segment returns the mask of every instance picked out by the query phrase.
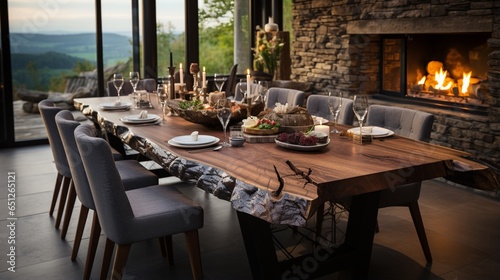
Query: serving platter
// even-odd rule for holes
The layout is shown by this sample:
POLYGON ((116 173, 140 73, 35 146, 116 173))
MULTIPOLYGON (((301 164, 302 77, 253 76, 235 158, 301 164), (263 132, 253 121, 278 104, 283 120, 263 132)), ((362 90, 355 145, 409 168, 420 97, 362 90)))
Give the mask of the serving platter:
POLYGON ((326 143, 316 143, 316 145, 308 146, 293 144, 292 144, 285 142, 280 141, 276 139, 275 138, 275 142, 278 146, 293 150, 302 151, 315 151, 320 150, 327 146, 330 143, 330 139, 327 140, 326 143))

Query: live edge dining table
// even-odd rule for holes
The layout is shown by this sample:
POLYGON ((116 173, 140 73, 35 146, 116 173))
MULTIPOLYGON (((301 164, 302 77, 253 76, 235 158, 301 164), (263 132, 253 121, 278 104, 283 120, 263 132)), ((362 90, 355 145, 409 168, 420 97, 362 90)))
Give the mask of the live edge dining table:
MULTIPOLYGON (((190 182, 221 199, 228 200, 237 212, 241 230, 254 279, 297 279, 307 274, 311 278, 341 270, 353 279, 367 278, 378 209, 379 191, 408 183, 473 171, 484 172, 488 167, 467 158, 467 153, 398 136, 376 139, 372 143, 360 145, 341 138, 336 134, 330 134, 331 140, 328 146, 318 151, 299 151, 286 149, 273 143, 246 143, 240 148, 227 147, 217 151, 193 153, 186 149, 171 146, 166 142, 173 137, 190 134, 194 131, 224 139, 221 127, 209 127, 187 121, 178 116, 167 116, 160 125, 125 125, 119 118, 132 114, 139 114, 141 110, 119 111, 106 111, 99 108, 99 103, 116 101, 116 97, 75 99, 75 107, 106 131, 118 137, 125 143, 160 165, 173 175, 190 182), (351 198, 345 241, 339 248, 319 248, 313 253, 290 260, 278 262, 271 234, 271 224, 283 224, 295 226, 305 226, 307 220, 327 201, 337 201, 351 198), (281 176, 282 190, 278 191, 280 187, 277 171, 281 176)), ((161 114, 160 109, 148 109, 149 113, 161 114)))

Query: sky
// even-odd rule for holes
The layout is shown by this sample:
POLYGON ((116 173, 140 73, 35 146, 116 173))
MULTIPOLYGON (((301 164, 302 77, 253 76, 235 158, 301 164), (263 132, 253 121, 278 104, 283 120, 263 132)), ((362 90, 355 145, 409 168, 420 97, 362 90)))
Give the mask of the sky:
MULTIPOLYGON (((9 12, 9 23, 11 32, 57 34, 68 33, 95 32, 95 16, 94 12, 95 4, 95 0, 8 0, 9 12)), ((126 34, 131 32, 131 0, 101 0, 103 19, 103 32, 109 32, 126 34)), ((156 6, 157 14, 157 22, 161 22, 165 24, 171 22, 175 28, 175 32, 184 32, 184 1, 180 0, 157 0, 156 6)), ((203 2, 199 1, 200 8, 203 2)))

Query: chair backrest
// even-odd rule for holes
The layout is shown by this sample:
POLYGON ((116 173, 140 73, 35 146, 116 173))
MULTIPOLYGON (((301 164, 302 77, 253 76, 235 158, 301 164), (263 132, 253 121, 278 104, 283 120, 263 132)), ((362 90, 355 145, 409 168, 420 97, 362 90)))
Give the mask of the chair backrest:
MULTIPOLYGON (((339 97, 323 95, 310 95, 307 99, 307 103, 306 107, 309 114, 331 120, 333 120, 333 115, 330 111, 329 104, 330 99, 332 99, 339 104, 340 100, 339 97)), ((342 98, 342 105, 337 122, 338 124, 351 125, 353 124, 354 119, 353 104, 353 100, 348 98, 342 98)))
MULTIPOLYGON (((81 124, 75 120, 71 112, 66 110, 62 110, 56 115, 55 119, 65 150, 71 172, 77 195, 81 203, 86 207, 93 210, 95 209, 94 200, 93 200, 89 184, 80 153, 77 146, 74 131, 81 124)), ((91 130, 95 131, 95 127, 93 125, 87 124, 91 130)))
MULTIPOLYGON (((154 79, 148 78, 146 79, 141 79, 138 84, 137 86, 137 90, 145 90, 149 92, 155 91, 156 89, 156 80, 154 79)), ((128 95, 133 92, 133 88, 131 84, 128 79, 124 79, 124 83, 120 92, 120 96, 124 96, 128 95)), ((117 91, 113 84, 113 81, 108 81, 107 85, 108 91, 108 96, 117 96, 117 91)))
MULTIPOLYGON (((241 91, 241 87, 244 86, 246 91, 246 83, 242 83, 240 82, 236 84, 234 95, 234 99, 235 101, 239 101, 243 100, 244 97, 241 91)), ((258 95, 260 91, 261 85, 253 83, 251 83, 250 88, 250 92, 251 90, 250 96, 256 96, 258 95)))
POLYGON ((38 107, 46 130, 49 142, 53 155, 56 167, 59 174, 64 176, 71 179, 71 174, 66 155, 57 126, 55 121, 55 117, 62 109, 57 107, 51 102, 47 100, 43 100, 38 103, 38 107))
POLYGON ((276 103, 284 104, 288 103, 289 106, 299 106, 303 107, 305 99, 305 92, 297 90, 285 88, 273 87, 267 91, 266 96, 266 108, 274 108, 276 105, 276 103))
POLYGON ((230 72, 229 76, 226 83, 225 88, 226 97, 233 96, 235 96, 236 98, 237 91, 235 91, 236 81, 236 79, 238 64, 234 64, 231 69, 230 72))
POLYGON ((93 136, 93 131, 91 127, 84 125, 80 125, 75 130, 75 136, 77 144, 85 169, 96 208, 97 213, 104 231, 108 238, 116 242, 125 234, 127 234, 127 226, 133 217, 133 212, 129 202, 121 179, 112 156, 110 148, 108 144, 104 139, 93 136))
POLYGON ((395 132, 395 134, 421 141, 429 142, 435 115, 411 109, 380 105, 370 105, 367 116, 366 125, 383 127, 391 130, 395 132))

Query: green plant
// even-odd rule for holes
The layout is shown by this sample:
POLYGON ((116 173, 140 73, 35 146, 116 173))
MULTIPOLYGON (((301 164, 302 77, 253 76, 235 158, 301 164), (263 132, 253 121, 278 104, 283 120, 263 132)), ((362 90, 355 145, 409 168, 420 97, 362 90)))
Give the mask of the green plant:
POLYGON ((277 70, 284 42, 279 38, 277 36, 270 33, 267 33, 258 26, 257 25, 256 40, 256 46, 254 50, 254 69, 262 72, 266 72, 274 76, 275 71, 277 70))

